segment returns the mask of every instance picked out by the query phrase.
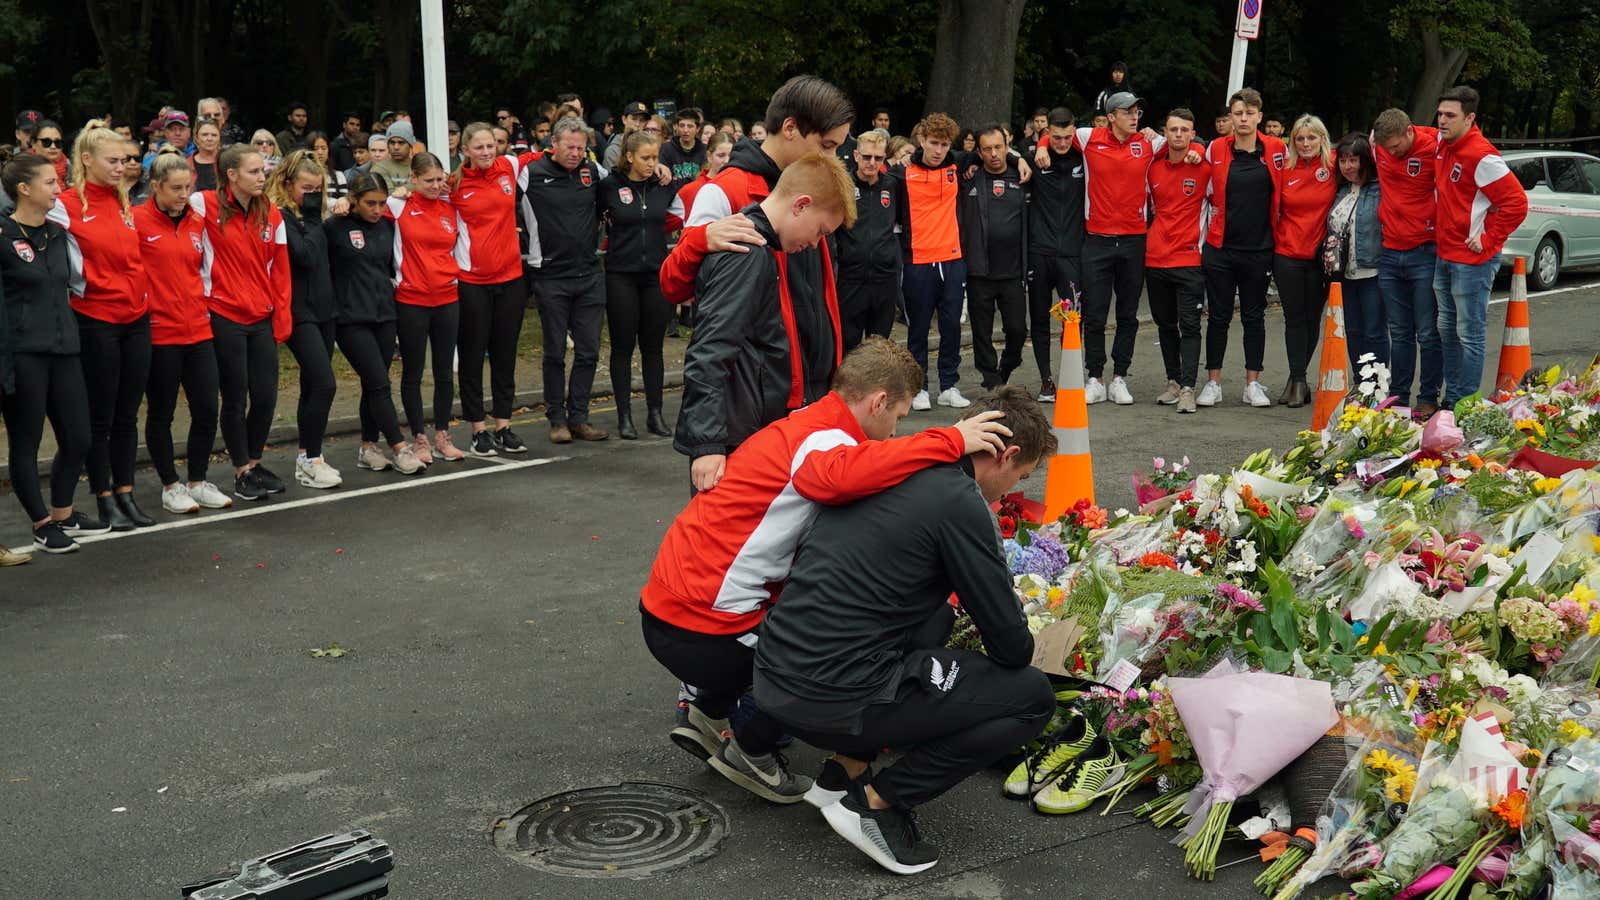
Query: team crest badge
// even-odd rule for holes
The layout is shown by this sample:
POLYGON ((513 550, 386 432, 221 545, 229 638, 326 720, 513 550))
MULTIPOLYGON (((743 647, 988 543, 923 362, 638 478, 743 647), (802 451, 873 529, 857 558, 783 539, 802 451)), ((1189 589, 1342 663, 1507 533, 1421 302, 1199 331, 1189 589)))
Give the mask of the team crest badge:
POLYGON ((13 247, 18 256, 25 262, 31 263, 35 258, 34 250, 28 242, 23 240, 17 240, 13 242, 13 247))
POLYGON ((1327 182, 1331 176, 1331 173, 1329 169, 1325 167, 1319 167, 1315 173, 1316 180, 1320 182, 1327 182))
POLYGON ((272 242, 273 234, 272 228, 269 226, 264 226, 261 232, 261 240, 266 243, 272 242))
POLYGON ((633 193, 630 187, 623 187, 618 190, 618 196, 621 203, 627 205, 633 203, 633 193))
POLYGON ((956 170, 953 167, 945 169, 945 180, 949 183, 955 183, 956 179, 956 170))
POLYGON ((585 188, 592 185, 592 175, 590 170, 586 167, 580 171, 580 181, 585 188))
POLYGON ((359 230, 351 230, 349 233, 349 239, 352 247, 358 250, 364 249, 365 245, 365 237, 363 232, 359 230))
POLYGON ((509 196, 513 194, 513 188, 511 180, 509 176, 499 176, 498 182, 503 193, 509 196))
POLYGON ((1450 175, 1450 181, 1453 183, 1458 183, 1463 173, 1463 169, 1461 163, 1457 163, 1453 165, 1450 175))
POLYGON ((197 252, 203 252, 203 244, 200 235, 192 232, 190 235, 192 245, 197 252))
POLYGON ((1133 158, 1141 158, 1144 154, 1144 145, 1139 142, 1135 142, 1130 145, 1130 152, 1133 158))
POLYGON ((997 198, 1003 197, 1007 186, 1003 180, 997 180, 992 183, 992 189, 993 195, 997 198))
POLYGON ((1182 190, 1185 196, 1192 196, 1195 192, 1197 188, 1197 181, 1193 178, 1184 178, 1182 184, 1182 190))
POLYGON ((854 195, 856 200, 861 200, 861 190, 858 185, 854 190, 854 195))
POLYGON ((1282 170, 1285 163, 1285 155, 1280 152, 1273 154, 1272 160, 1275 169, 1282 170))
POLYGON ((1412 177, 1416 177, 1420 175, 1422 171, 1422 162, 1420 158, 1412 158, 1407 160, 1406 170, 1408 175, 1412 177))
POLYGON ((451 217, 441 215, 439 218, 442 228, 448 233, 453 234, 455 222, 451 217))
POLYGON ((887 190, 882 190, 880 193, 880 205, 884 208, 889 208, 892 200, 891 192, 887 190))

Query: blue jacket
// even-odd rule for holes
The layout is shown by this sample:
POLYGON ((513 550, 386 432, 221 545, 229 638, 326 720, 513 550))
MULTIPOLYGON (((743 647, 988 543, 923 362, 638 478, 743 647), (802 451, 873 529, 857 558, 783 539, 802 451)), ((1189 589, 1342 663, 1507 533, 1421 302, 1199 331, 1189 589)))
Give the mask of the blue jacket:
MULTIPOLYGON (((1375 179, 1364 184, 1357 202, 1355 229, 1355 248, 1357 268, 1377 269, 1383 249, 1383 238, 1382 227, 1378 214, 1380 191, 1379 183, 1375 179)), ((1346 182, 1338 189, 1333 206, 1337 207, 1345 195, 1355 187, 1346 182)), ((1329 228, 1332 231, 1331 211, 1330 207, 1329 228)))

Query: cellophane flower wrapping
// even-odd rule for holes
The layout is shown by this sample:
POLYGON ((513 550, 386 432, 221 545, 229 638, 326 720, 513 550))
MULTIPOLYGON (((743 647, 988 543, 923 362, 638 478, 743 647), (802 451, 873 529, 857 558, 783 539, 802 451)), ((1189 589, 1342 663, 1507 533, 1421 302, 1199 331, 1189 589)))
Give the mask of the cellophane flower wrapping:
POLYGON ((1551 838, 1552 844, 1549 867, 1551 876, 1550 900, 1593 900, 1600 895, 1600 840, 1588 830, 1581 830, 1565 819, 1558 818, 1551 821, 1551 838))
POLYGON ((1364 900, 1389 900, 1435 865, 1457 858, 1477 840, 1483 828, 1480 819, 1486 810, 1469 786, 1446 776, 1439 776, 1430 786, 1430 790, 1411 805, 1400 822, 1382 843, 1380 860, 1364 880, 1354 886, 1355 893, 1364 900))

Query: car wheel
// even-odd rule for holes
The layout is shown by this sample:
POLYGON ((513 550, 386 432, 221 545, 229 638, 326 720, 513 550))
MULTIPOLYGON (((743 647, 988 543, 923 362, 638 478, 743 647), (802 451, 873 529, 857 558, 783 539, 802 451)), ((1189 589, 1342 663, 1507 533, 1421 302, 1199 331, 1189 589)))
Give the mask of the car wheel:
POLYGON ((1559 275, 1561 259, 1560 245, 1553 233, 1543 237, 1537 246, 1528 269, 1528 287, 1530 291, 1544 291, 1553 288, 1559 275))

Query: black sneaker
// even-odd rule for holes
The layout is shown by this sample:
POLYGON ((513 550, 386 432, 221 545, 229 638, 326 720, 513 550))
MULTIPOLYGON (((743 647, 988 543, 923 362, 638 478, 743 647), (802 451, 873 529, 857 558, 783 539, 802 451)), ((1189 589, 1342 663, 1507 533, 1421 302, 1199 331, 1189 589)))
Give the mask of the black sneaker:
POLYGON ((495 430, 492 441, 497 451, 509 453, 521 453, 526 452, 527 448, 524 442, 508 426, 495 430))
POLYGON ((68 518, 49 523, 58 527, 69 536, 84 536, 104 534, 111 532, 111 527, 104 522, 89 517, 81 511, 74 511, 68 518))
POLYGON ((706 761, 719 751, 730 727, 727 719, 716 719, 706 715, 688 700, 678 700, 675 718, 675 726, 669 736, 675 744, 700 760, 706 761))
POLYGON ((806 802, 819 809, 824 809, 831 805, 840 801, 855 785, 842 765, 831 757, 824 761, 812 787, 808 790, 805 796, 806 802))
POLYGON ((497 453, 493 436, 488 430, 473 432, 468 451, 471 455, 481 457, 495 457, 497 453))
POLYGON ((834 831, 891 873, 905 875, 917 874, 933 867, 938 861, 938 850, 922 840, 911 811, 896 809, 874 810, 866 803, 864 792, 851 791, 838 802, 823 809, 823 814, 834 831))
POLYGON ((263 465, 257 464, 250 469, 255 475, 260 486, 269 494, 276 494, 285 492, 285 483, 277 476, 263 465))
POLYGON ((34 549, 52 554, 64 554, 77 551, 80 546, 66 531, 59 522, 51 522, 34 529, 34 549))
POLYGON ((265 499, 269 493, 258 477, 257 468, 249 469, 235 478, 234 496, 242 500, 251 501, 259 501, 265 499))

